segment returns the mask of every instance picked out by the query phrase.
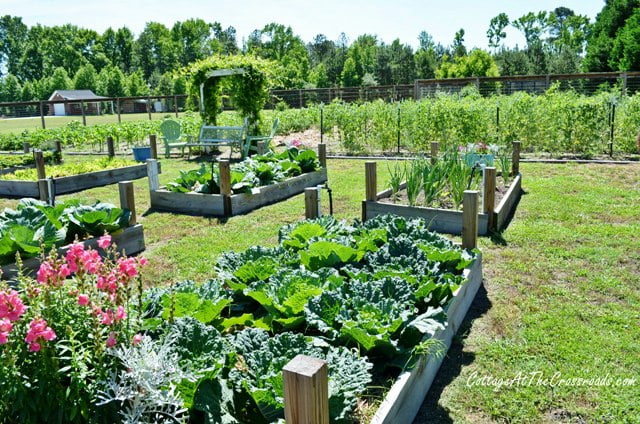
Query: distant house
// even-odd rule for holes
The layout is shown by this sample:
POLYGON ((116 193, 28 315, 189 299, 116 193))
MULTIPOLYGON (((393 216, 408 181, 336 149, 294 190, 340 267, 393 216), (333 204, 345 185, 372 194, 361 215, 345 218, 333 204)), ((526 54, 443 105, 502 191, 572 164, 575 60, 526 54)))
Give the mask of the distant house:
MULTIPOLYGON (((85 114, 96 115, 100 115, 100 100, 107 99, 106 97, 98 96, 90 90, 57 90, 50 96, 49 101, 64 100, 84 100, 85 114)), ((54 116, 78 115, 82 115, 81 102, 75 103, 49 103, 54 107, 50 107, 48 114, 54 116)))

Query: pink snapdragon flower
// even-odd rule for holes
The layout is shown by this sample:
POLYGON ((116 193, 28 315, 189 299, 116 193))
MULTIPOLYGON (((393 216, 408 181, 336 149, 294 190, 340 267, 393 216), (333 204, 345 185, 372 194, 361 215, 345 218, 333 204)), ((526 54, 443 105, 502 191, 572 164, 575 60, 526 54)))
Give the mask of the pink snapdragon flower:
POLYGON ((9 319, 5 318, 1 318, 3 319, 0 319, 0 345, 2 344, 6 344, 8 341, 8 337, 13 327, 12 323, 9 319))
POLYGON ((67 264, 63 264, 58 266, 55 262, 45 261, 40 266, 37 272, 37 281, 42 285, 55 287, 57 286, 61 286, 64 280, 71 274, 71 270, 67 264))
POLYGON ((15 290, 10 289, 2 292, 0 292, 0 319, 6 318, 10 321, 16 321, 26 312, 27 308, 22 301, 18 294, 15 290))
POLYGON ((106 341, 106 346, 110 348, 116 345, 117 341, 116 337, 114 332, 110 332, 106 341))
POLYGON ((119 258, 117 264, 118 262, 118 271, 129 279, 138 275, 137 262, 135 258, 119 258))
POLYGON ((79 294, 78 297, 77 304, 81 306, 88 306, 90 302, 89 300, 89 296, 86 294, 79 294))
POLYGON ((100 248, 102 249, 106 249, 111 245, 112 237, 109 235, 105 235, 99 238, 97 243, 100 248))
POLYGON ((43 318, 39 318, 31 321, 31 322, 24 341, 28 343, 30 352, 37 352, 42 348, 42 343, 46 341, 50 341, 56 338, 56 334, 52 328, 47 326, 47 322, 43 318))
POLYGON ((139 334, 134 335, 132 339, 132 344, 133 346, 137 346, 143 340, 143 336, 142 335, 138 333, 139 334))

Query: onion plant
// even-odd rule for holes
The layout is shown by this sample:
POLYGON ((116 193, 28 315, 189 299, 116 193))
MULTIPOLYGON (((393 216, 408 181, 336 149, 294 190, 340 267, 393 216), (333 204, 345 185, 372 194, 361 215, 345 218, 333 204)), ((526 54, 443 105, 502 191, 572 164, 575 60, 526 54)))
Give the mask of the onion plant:
POLYGON ((419 160, 413 160, 406 171, 406 188, 409 206, 415 206, 417 198, 422 188, 423 184, 423 161, 419 160))
POLYGON ((498 161, 500 168, 502 177, 505 185, 509 183, 510 179, 510 175, 512 163, 511 152, 503 148, 498 153, 498 161))
POLYGON ((406 171, 406 162, 401 167, 399 161, 395 161, 393 166, 387 165, 390 176, 389 183, 389 187, 392 192, 392 199, 395 201, 397 197, 400 190, 400 186, 403 181, 405 177, 406 171))
POLYGON ((422 161, 423 190, 425 199, 424 200, 425 207, 431 204, 440 196, 446 185, 447 172, 446 163, 442 162, 437 162, 433 164, 425 160, 422 161))

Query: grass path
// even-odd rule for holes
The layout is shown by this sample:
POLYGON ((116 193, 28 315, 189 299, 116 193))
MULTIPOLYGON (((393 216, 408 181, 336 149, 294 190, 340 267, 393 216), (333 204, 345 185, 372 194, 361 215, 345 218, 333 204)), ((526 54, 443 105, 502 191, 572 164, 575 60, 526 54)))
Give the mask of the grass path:
MULTIPOLYGON (((437 422, 640 422, 640 288, 640 166, 564 165, 523 164, 525 194, 514 219, 502 238, 480 240, 484 258, 485 281, 470 311, 466 325, 459 333, 417 419, 416 423, 437 422), (538 371, 548 380, 558 371, 562 378, 585 377, 637 378, 635 384, 627 387, 517 385, 498 387, 469 384, 477 381, 474 375, 508 380, 538 371)), ((300 195, 245 215, 224 220, 150 211, 146 178, 134 183, 139 219, 145 226, 148 259, 152 262, 145 276, 147 285, 167 284, 182 279, 204 280, 212 275, 212 268, 219 253, 230 249, 240 250, 255 244, 275 245, 278 227, 304 217, 304 198, 300 195)), ((364 162, 354 160, 331 160, 329 164, 330 183, 334 191, 334 206, 337 217, 353 219, 360 216, 360 202, 364 196, 364 162)), ((112 185, 68 196, 90 201, 96 199, 118 202, 117 186, 112 185)), ((196 166, 180 160, 165 161, 160 179, 164 184, 181 170, 196 166)), ((380 190, 387 179, 387 167, 381 162, 378 167, 380 190)), ((0 200, 0 206, 14 206, 16 200, 0 200)))

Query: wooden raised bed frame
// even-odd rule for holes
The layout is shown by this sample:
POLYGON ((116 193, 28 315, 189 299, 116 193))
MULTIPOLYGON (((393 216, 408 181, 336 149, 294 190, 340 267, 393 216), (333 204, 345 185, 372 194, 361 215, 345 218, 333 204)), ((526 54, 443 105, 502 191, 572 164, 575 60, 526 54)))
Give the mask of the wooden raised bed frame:
MULTIPOLYGON (((92 172, 77 175, 55 178, 46 178, 46 173, 42 151, 36 150, 34 154, 38 173, 38 181, 4 180, 0 180, 0 197, 21 198, 27 197, 32 198, 38 198, 45 201, 52 201, 57 195, 76 192, 91 188, 112 184, 122 181, 128 181, 142 178, 147 176, 147 166, 143 164, 92 172)), ((108 137, 109 156, 114 157, 112 137, 108 137)), ((155 144, 155 137, 153 137, 152 144, 155 144)), ((158 163, 158 173, 160 168, 158 163)))
MULTIPOLYGON (((376 162, 367 162, 365 166, 366 176, 366 198, 362 203, 362 217, 363 221, 382 214, 394 214, 409 218, 424 218, 429 224, 429 229, 436 232, 459 235, 463 233, 463 211, 385 203, 378 200, 390 197, 393 192, 389 189, 381 192, 377 192, 376 162)), ((483 208, 478 214, 478 235, 486 235, 493 231, 500 231, 505 228, 509 218, 514 212, 515 208, 522 193, 522 177, 519 171, 520 142, 514 142, 513 168, 512 172, 514 177, 508 191, 496 207, 495 202, 496 170, 493 166, 485 168, 483 208)), ((399 188, 403 189, 407 187, 404 182, 399 188)))
MULTIPOLYGON (((111 235, 112 237, 112 243, 116 244, 119 252, 128 256, 134 255, 139 253, 145 249, 145 244, 143 226, 136 222, 136 212, 134 198, 133 183, 130 181, 121 181, 119 185, 120 200, 121 208, 130 210, 130 214, 129 227, 123 229, 111 235)), ((40 256, 25 259, 22 264, 23 271, 27 274, 35 272, 39 267, 41 263, 40 256)), ((18 269, 15 263, 2 266, 2 279, 11 279, 17 276, 18 269)), ((83 241, 84 247, 89 248, 98 249, 97 242, 99 238, 95 237, 83 241)), ((57 250, 59 256, 64 256, 70 245, 59 247, 57 250)))
MULTIPOLYGON (((327 365, 325 361, 299 354, 283 368, 285 404, 285 418, 288 423, 300 423, 313 422, 319 424, 329 424, 328 399, 327 365), (298 417, 312 417, 312 420, 302 420, 298 417)), ((386 395, 370 422, 372 424, 386 424, 411 423, 417 414, 445 357, 440 351, 420 357, 412 369, 401 374, 386 395)), ((464 270, 465 282, 456 292, 454 297, 445 308, 447 315, 447 327, 443 330, 437 330, 432 338, 441 342, 445 347, 445 353, 449 348, 453 338, 462 324, 469 309, 482 282, 482 257, 479 253, 476 260, 464 270)))
POLYGON ((149 179, 150 197, 151 208, 159 210, 197 215, 216 216, 224 217, 246 213, 257 208, 283 200, 303 192, 305 188, 319 185, 327 182, 326 153, 326 147, 323 143, 318 148, 318 155, 321 168, 320 170, 300 175, 275 184, 254 188, 251 193, 231 194, 230 179, 230 166, 227 160, 219 160, 221 194, 185 193, 174 192, 160 188, 156 170, 157 161, 151 160, 147 161, 149 179))

